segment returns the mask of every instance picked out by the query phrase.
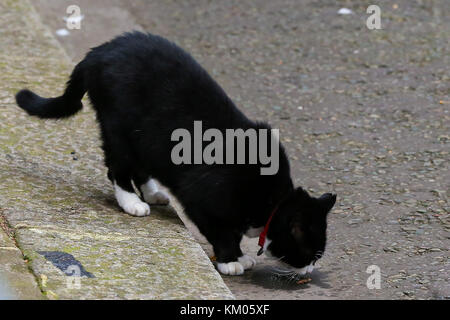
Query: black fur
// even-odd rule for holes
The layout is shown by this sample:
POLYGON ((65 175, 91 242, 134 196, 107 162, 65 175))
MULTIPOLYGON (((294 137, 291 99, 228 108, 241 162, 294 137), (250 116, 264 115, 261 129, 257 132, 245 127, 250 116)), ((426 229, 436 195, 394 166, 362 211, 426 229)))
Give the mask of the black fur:
POLYGON ((240 242, 244 232, 250 227, 259 227, 264 225, 273 209, 280 204, 269 229, 268 236, 272 241, 268 249, 276 256, 296 267, 301 267, 316 259, 318 252, 325 249, 326 215, 336 200, 336 196, 326 195, 319 199, 313 198, 300 188, 294 189, 290 175, 289 163, 283 148, 280 149, 279 170, 276 175, 260 175, 260 165, 174 165, 171 160, 171 150, 176 143, 171 141, 171 133, 178 128, 185 128, 192 132, 194 120, 202 120, 204 129, 215 128, 222 130, 226 128, 270 128, 267 124, 257 123, 247 118, 233 103, 221 88, 191 56, 171 42, 155 35, 132 32, 124 35, 91 50, 82 62, 75 67, 64 94, 58 98, 45 99, 27 90, 20 91, 16 97, 18 105, 32 115, 44 118, 63 118, 74 114, 81 109, 81 98, 87 90, 100 124, 108 176, 124 190, 133 191, 132 180, 137 187, 146 182, 149 176, 155 178, 171 190, 184 207, 187 214, 213 246, 218 262, 231 262, 242 256, 240 242))

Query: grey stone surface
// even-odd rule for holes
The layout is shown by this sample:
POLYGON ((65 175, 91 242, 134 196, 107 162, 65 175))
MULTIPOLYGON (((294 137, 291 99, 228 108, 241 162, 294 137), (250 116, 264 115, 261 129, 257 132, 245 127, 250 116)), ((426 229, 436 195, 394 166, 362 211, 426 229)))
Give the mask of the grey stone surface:
POLYGON ((14 242, 2 227, 4 227, 4 222, 0 211, 0 300, 11 299, 25 299, 30 300, 43 299, 44 297, 41 292, 34 277, 28 268, 21 252, 14 242))
POLYGON ((49 96, 59 95, 73 66, 64 51, 48 30, 44 27, 30 2, 23 0, 12 1, 0 0, 0 207, 9 223, 13 227, 18 245, 39 282, 40 288, 48 298, 53 299, 232 299, 233 296, 198 243, 191 236, 172 207, 153 207, 151 216, 143 218, 131 217, 122 212, 116 204, 103 164, 97 125, 92 111, 86 104, 83 111, 72 119, 61 121, 42 121, 29 117, 14 104, 14 93, 25 86, 42 95, 49 96), (65 273, 77 274, 68 269, 66 273, 38 252, 61 251, 73 257, 92 277, 68 277, 65 273))

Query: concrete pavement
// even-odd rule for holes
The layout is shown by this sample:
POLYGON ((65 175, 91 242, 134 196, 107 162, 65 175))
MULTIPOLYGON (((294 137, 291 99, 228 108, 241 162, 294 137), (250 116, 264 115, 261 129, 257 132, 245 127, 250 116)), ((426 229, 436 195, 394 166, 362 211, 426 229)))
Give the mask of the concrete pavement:
POLYGON ((41 292, 33 275, 28 269, 26 262, 20 250, 13 241, 12 230, 9 230, 0 210, 0 300, 9 299, 43 299, 44 297, 41 292))

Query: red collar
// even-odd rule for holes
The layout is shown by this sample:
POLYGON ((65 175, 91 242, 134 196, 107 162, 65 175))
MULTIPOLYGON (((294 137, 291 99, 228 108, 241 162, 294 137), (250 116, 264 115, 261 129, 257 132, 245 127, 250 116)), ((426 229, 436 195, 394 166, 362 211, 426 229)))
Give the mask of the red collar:
POLYGON ((270 223, 274 215, 278 209, 279 205, 277 205, 274 209, 270 215, 268 220, 263 230, 260 234, 258 244, 261 248, 259 250, 257 254, 258 256, 262 254, 265 251, 263 250, 266 239, 266 238, 270 223))

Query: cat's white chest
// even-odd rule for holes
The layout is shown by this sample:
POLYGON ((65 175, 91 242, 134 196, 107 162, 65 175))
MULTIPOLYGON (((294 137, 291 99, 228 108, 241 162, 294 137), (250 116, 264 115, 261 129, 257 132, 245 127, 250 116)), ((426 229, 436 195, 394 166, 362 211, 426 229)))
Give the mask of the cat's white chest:
POLYGON ((260 227, 256 228, 250 227, 245 233, 246 236, 250 238, 254 238, 259 237, 260 233, 263 231, 264 227, 260 227))

